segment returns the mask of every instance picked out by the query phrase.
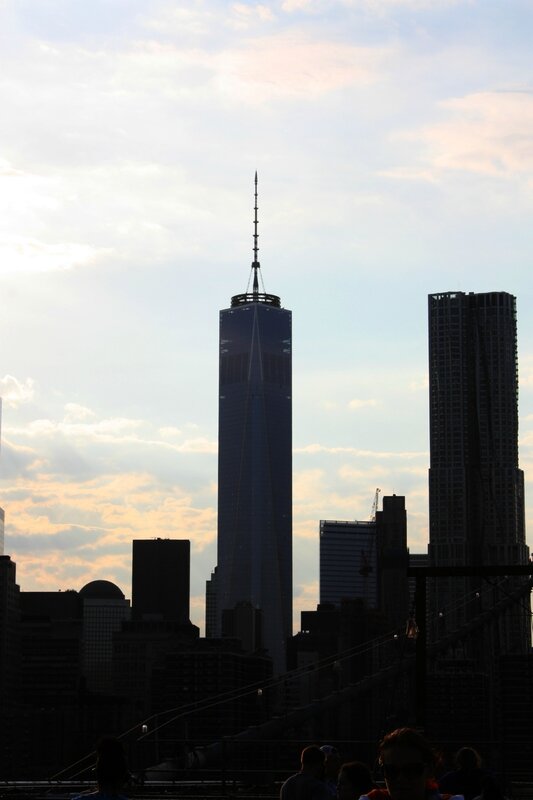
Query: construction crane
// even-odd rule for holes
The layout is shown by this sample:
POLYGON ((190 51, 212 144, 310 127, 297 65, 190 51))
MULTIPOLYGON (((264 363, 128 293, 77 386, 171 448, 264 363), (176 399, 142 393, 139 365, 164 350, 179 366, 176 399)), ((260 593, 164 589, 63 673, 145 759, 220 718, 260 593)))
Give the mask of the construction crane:
POLYGON ((380 495, 381 489, 380 488, 376 488, 374 499, 371 511, 370 521, 375 522, 376 518, 376 514, 378 509, 379 493, 380 495))

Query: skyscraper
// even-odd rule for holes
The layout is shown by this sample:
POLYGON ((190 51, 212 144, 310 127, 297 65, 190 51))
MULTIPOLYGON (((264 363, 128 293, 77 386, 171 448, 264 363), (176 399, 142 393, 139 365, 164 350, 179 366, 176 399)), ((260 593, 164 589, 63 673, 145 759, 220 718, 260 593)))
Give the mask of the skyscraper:
POLYGON ((275 671, 285 669, 285 644, 292 631, 292 415, 291 311, 281 308, 280 297, 259 290, 259 274, 257 220, 257 173, 255 183, 254 256, 252 265, 253 291, 231 297, 231 307, 220 312, 219 401, 218 513, 217 623, 219 633, 222 612, 247 602, 262 613, 263 646, 273 659, 275 671))
POLYGON ((320 520, 320 604, 328 603, 340 607, 342 599, 363 598, 369 608, 376 608, 378 596, 376 521, 354 521, 320 520))
POLYGON ((121 629, 123 622, 130 619, 131 614, 130 603, 117 585, 105 580, 95 580, 85 585, 79 592, 83 624, 82 637, 83 672, 88 690, 100 693, 111 693, 113 686, 113 635, 121 629))
POLYGON ((156 538, 147 540, 133 540, 132 591, 132 617, 134 621, 161 621, 186 625, 189 623, 190 594, 190 540, 185 540, 156 538))
MULTIPOLYGON (((430 558, 435 565, 525 564, 529 558, 525 542, 524 501, 524 476, 518 465, 518 393, 516 315, 515 297, 505 292, 475 293, 450 292, 429 296, 430 453, 429 490, 430 514, 430 558)), ((471 579, 439 579, 435 584, 434 601, 439 609, 455 605, 454 617, 457 625, 468 619, 468 603, 459 604, 459 596, 467 596, 473 585, 471 579)))
POLYGON ((370 521, 355 521, 321 520, 320 525, 320 604, 331 604, 340 608, 343 600, 360 598, 364 600, 368 609, 379 608, 393 624, 404 624, 407 617, 407 585, 405 581, 405 570, 408 559, 405 496, 383 496, 383 507, 381 511, 376 510, 375 518, 370 521))

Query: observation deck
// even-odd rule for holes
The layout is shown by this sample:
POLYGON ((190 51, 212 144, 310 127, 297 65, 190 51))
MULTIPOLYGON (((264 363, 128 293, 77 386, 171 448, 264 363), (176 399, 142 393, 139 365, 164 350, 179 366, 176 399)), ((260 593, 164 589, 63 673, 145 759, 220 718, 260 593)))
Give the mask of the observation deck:
POLYGON ((231 308, 253 303, 259 303, 265 305, 270 305, 279 308, 281 307, 280 297, 272 294, 265 293, 255 291, 234 295, 231 299, 231 308))

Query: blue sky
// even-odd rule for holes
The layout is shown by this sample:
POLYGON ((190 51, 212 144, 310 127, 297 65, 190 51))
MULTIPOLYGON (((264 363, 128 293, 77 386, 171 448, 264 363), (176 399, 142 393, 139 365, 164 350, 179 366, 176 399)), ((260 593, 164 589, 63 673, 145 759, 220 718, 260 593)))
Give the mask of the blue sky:
POLYGON ((533 392, 532 254, 533 148, 532 8, 530 2, 478 0, 287 0, 260 3, 34 0, 0 3, 0 284, 3 296, 0 347, 0 390, 4 400, 1 501, 6 511, 6 552, 13 556, 22 590, 78 588, 96 577, 114 580, 130 595, 131 539, 154 536, 191 538, 192 617, 202 623, 204 583, 216 561, 216 479, 218 310, 246 287, 252 254, 253 174, 259 172, 260 257, 265 287, 294 312, 294 550, 295 618, 317 601, 318 523, 321 518, 367 519, 375 490, 406 495, 410 548, 422 551, 427 541, 428 409, 427 394, 427 294, 431 292, 504 290, 517 295, 520 369, 520 462, 526 474, 528 524, 532 528, 533 392))

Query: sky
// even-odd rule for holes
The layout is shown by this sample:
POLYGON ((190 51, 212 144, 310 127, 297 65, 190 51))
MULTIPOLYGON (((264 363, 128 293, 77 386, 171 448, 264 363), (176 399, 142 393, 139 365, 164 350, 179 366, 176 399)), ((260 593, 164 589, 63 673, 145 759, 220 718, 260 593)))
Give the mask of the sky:
POLYGON ((525 470, 528 536, 533 542, 533 282, 531 278, 533 190, 533 7, 530 0, 271 0, 258 3, 209 0, 0 0, 0 290, 1 294, 0 393, 3 397, 0 502, 6 513, 5 550, 17 564, 17 580, 23 591, 77 589, 94 579, 112 580, 131 598, 131 540, 158 537, 191 539, 191 619, 203 628, 205 582, 216 562, 218 311, 247 286, 252 258, 254 172, 259 174, 259 255, 265 288, 293 311, 294 619, 318 602, 318 528, 320 519, 369 519, 376 489, 406 496, 409 547, 423 552, 428 541, 428 462, 427 294, 448 291, 508 291, 517 297, 520 394, 520 465, 525 470))

